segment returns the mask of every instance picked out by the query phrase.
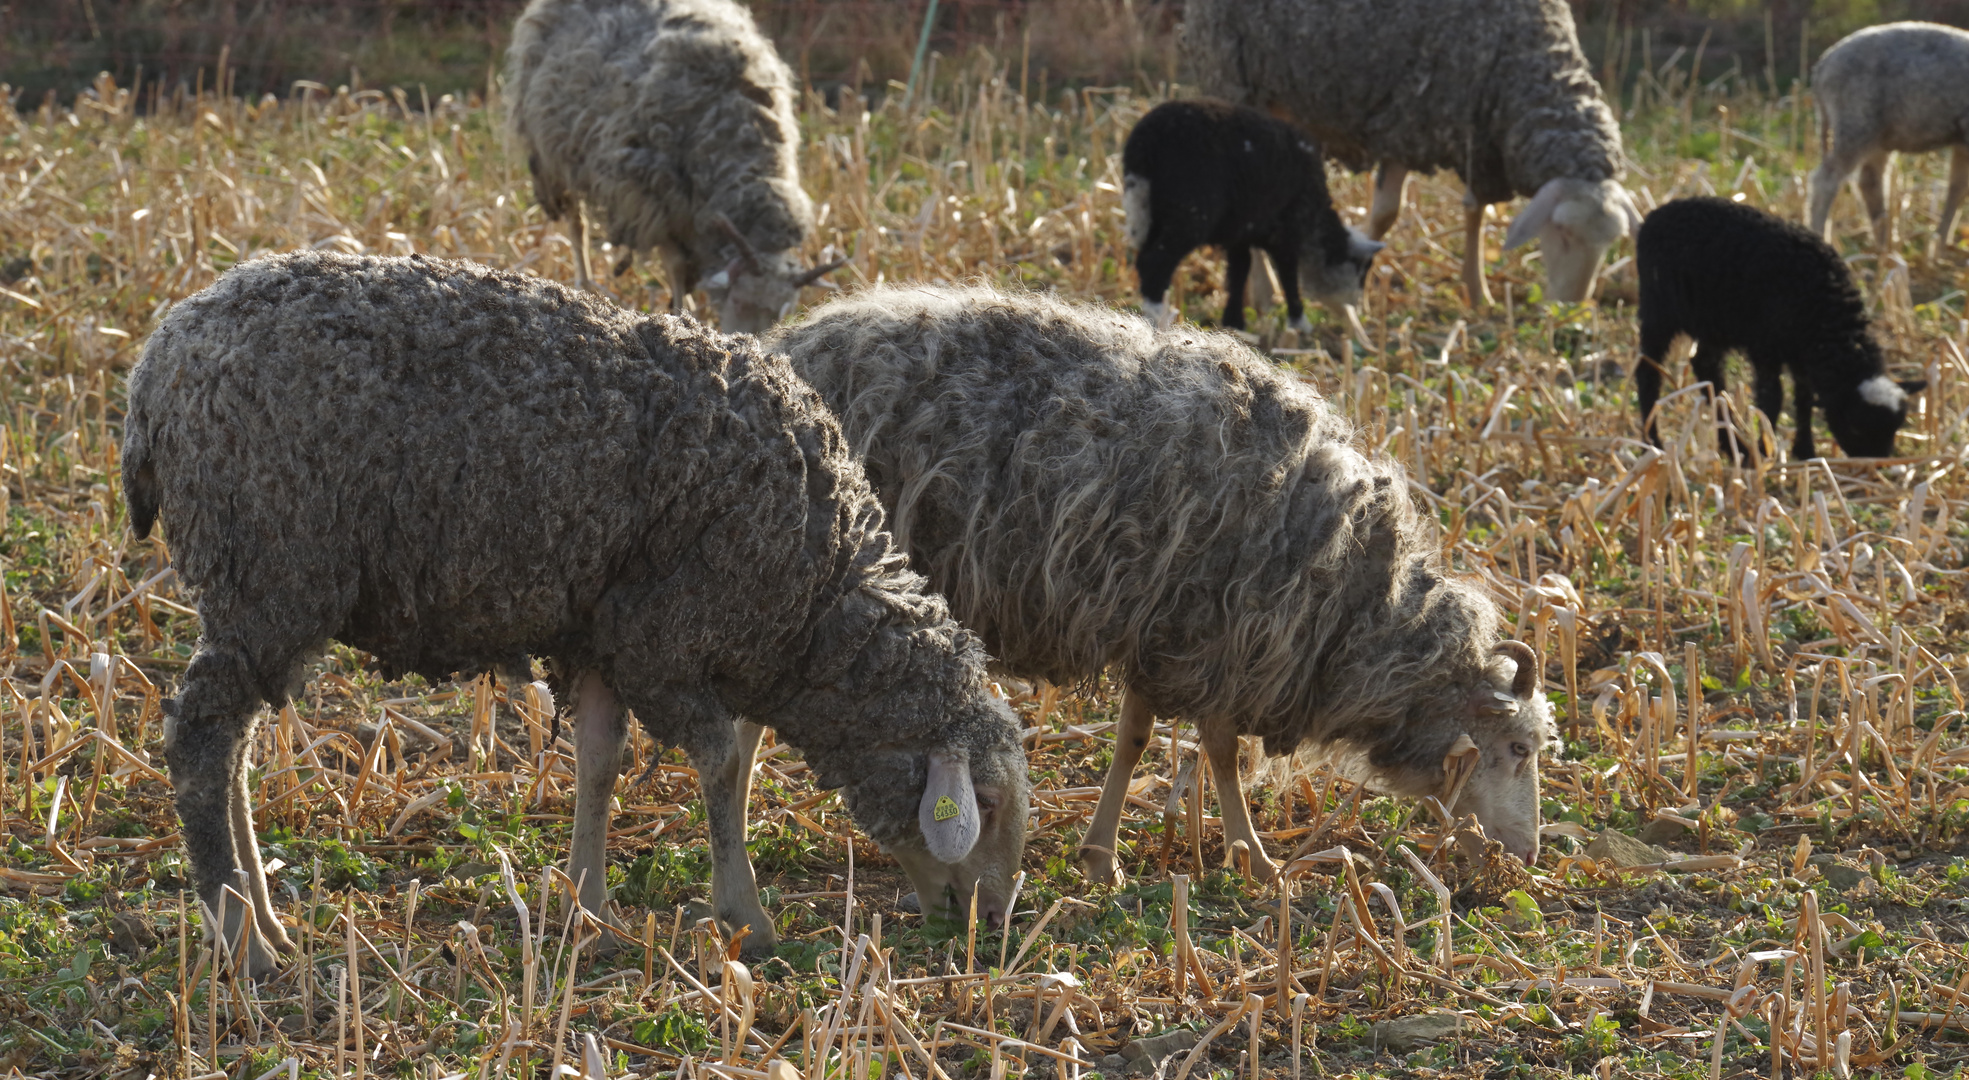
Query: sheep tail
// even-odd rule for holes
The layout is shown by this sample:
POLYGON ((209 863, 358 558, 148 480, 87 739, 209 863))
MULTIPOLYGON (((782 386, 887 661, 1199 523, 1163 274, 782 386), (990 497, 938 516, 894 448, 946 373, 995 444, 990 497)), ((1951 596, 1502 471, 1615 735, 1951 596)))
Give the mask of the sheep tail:
POLYGON ((152 456, 148 433, 134 414, 129 421, 122 453, 122 474, 125 500, 129 509, 131 529, 139 540, 148 538, 159 512, 162 495, 152 456))

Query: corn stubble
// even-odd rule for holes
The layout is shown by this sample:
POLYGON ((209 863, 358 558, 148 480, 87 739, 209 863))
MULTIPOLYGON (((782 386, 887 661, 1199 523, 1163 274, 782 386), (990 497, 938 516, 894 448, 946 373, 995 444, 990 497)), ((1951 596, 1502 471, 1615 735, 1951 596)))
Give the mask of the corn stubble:
MULTIPOLYGON (((1929 378, 1893 463, 1720 461, 1718 419, 1766 434, 1745 394, 1711 407, 1674 366, 1659 451, 1640 443, 1623 369, 1633 361, 1632 266, 1610 272, 1598 306, 1553 310, 1537 302, 1536 255, 1489 253, 1505 305, 1473 314, 1457 298, 1461 192, 1449 179, 1423 180, 1370 281, 1361 334, 1330 318, 1304 341, 1261 312, 1258 341, 1330 395, 1370 442, 1407 463, 1454 565, 1485 580, 1545 658, 1567 745, 1545 768, 1546 857, 1533 872, 1502 863, 1474 830, 1315 774, 1259 794, 1259 817, 1289 876, 1263 885, 1224 874, 1220 833, 1200 815, 1189 733, 1161 730, 1135 786, 1122 855, 1137 885, 1088 895, 1068 857, 1097 796, 1116 701, 1106 687, 1011 689, 1033 728, 1038 823, 1021 910, 1001 939, 900 915, 901 877, 787 753, 767 749, 753 810, 758 857, 786 943, 779 959, 748 969, 690 901, 702 825, 689 768, 638 743, 614 823, 618 897, 641 941, 612 949, 559 870, 571 804, 572 752, 538 691, 382 683, 339 648, 259 736, 256 803, 301 952, 279 977, 256 986, 202 939, 159 756, 159 702, 197 635, 162 541, 132 542, 114 486, 124 375, 155 316, 251 254, 307 246, 468 257, 571 281, 573 254, 559 227, 544 223, 489 111, 474 100, 301 86, 284 102, 203 95, 138 104, 106 78, 73 108, 0 114, 0 475, 5 520, 0 767, 0 982, 6 1066, 49 1076, 530 1075, 734 1077, 1087 1075, 1131 1039, 1190 1025, 1164 1075, 1317 1075, 1369 1066, 1377 1021, 1448 1009, 1465 1017, 1460 1033, 1374 1067, 1480 1076, 1500 1063, 1625 1075, 1794 1075, 1954 1062, 1969 1016, 1960 961, 1969 744, 1963 737, 1963 447, 1969 399, 1960 252, 1920 253, 1942 181, 1939 158, 1902 161, 1904 250, 1873 252, 1852 199, 1835 216, 1896 367, 1929 378), (1588 841, 1643 825, 1671 850, 1625 870, 1588 841)), ((807 101, 804 174, 846 281, 983 278, 1130 304, 1118 161, 1127 128, 1166 89, 1043 91, 982 53, 951 63, 931 100, 841 109, 807 101)), ((1799 217, 1811 124, 1799 101, 1726 78, 1696 89, 1667 68, 1642 76, 1625 119, 1644 204, 1712 190, 1799 217)), ((1221 302, 1221 263, 1197 255, 1179 276, 1181 307, 1200 316, 1221 302)), ((659 279, 623 276, 601 285, 626 305, 664 303, 659 279)), ((1336 201, 1357 221, 1369 199, 1368 177, 1336 176, 1336 201)))

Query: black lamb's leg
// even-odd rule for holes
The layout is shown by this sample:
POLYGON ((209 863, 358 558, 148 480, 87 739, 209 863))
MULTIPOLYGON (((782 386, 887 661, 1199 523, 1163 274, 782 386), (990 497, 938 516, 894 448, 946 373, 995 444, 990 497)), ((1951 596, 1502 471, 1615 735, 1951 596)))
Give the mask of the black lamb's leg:
MULTIPOLYGON (((1809 380, 1801 377, 1793 371, 1793 386, 1794 417, 1796 428, 1792 454, 1794 460, 1809 460, 1816 457, 1813 428, 1815 396, 1809 380)), ((1778 404, 1781 400, 1781 388, 1773 396, 1771 405, 1765 406, 1760 393, 1760 407, 1772 418, 1775 431, 1775 416, 1778 404)))
POLYGON ((1136 263, 1141 291, 1143 312, 1159 327, 1167 328, 1175 322, 1176 314, 1165 301, 1174 272, 1190 248, 1170 241, 1167 230, 1157 230, 1151 234, 1137 254, 1136 263))
POLYGON ((1304 316, 1304 306, 1300 290, 1299 273, 1297 265, 1297 253, 1291 250, 1289 245, 1281 245, 1283 252, 1268 249, 1272 262, 1280 277, 1282 290, 1285 298, 1289 324, 1293 328, 1302 332, 1311 329, 1304 316))
POLYGON ((1699 342, 1691 360, 1692 370, 1697 380, 1711 384, 1706 400, 1722 410, 1724 423, 1719 423, 1717 436, 1719 451, 1726 458, 1740 464, 1745 460, 1745 448, 1740 442, 1737 419, 1729 409, 1724 371, 1725 350, 1699 342))
POLYGON ((1228 261, 1226 287, 1227 295, 1226 307, 1221 322, 1222 326, 1229 329, 1242 330, 1246 327, 1244 311, 1245 286, 1250 273, 1252 262, 1251 248, 1246 245, 1232 245, 1227 248, 1228 261))

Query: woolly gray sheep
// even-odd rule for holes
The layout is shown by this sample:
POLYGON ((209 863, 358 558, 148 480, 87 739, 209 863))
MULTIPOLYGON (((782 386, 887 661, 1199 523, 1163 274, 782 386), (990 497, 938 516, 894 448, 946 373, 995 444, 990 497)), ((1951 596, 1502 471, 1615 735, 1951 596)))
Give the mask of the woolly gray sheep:
MULTIPOLYGON (((1794 393, 1794 461, 1816 457, 1812 417, 1816 403, 1843 452, 1853 457, 1888 457, 1906 419, 1911 395, 1926 388, 1925 380, 1895 381, 1887 375, 1880 347, 1871 332, 1864 301, 1839 253, 1812 231, 1763 211, 1718 197, 1671 200, 1648 214, 1636 237, 1636 262, 1639 281, 1639 361, 1635 372, 1638 406, 1648 439, 1659 445, 1654 414, 1668 351, 1676 336, 1686 335, 1697 342, 1692 364, 1696 377, 1721 392, 1725 387, 1723 360, 1730 351, 1741 351, 1754 367, 1756 405, 1776 431, 1783 398, 1782 371, 1790 368, 1794 393)), ((1732 429, 1718 433, 1722 454, 1741 459, 1732 429)))
POLYGON ((1952 147, 1950 176, 1936 237, 1943 246, 1952 240, 1955 218, 1969 184, 1969 31, 1931 23, 1901 22, 1858 30, 1826 50, 1812 70, 1813 95, 1820 120, 1823 158, 1809 182, 1809 218, 1811 231, 1826 237, 1830 206, 1845 178, 1860 169, 1859 186, 1876 239, 1892 245, 1892 224, 1883 190, 1890 152, 1927 152, 1952 147))
POLYGON ((1639 216, 1621 183, 1625 168, 1619 130, 1579 47, 1570 9, 1561 0, 1189 0, 1184 23, 1184 46, 1205 93, 1287 115, 1318 140, 1327 154, 1357 170, 1380 163, 1369 233, 1379 239, 1396 220, 1408 171, 1451 169, 1466 183, 1466 235, 1463 277, 1472 304, 1490 303, 1483 273, 1481 227, 1485 207, 1523 194, 1532 200, 1507 230, 1507 250, 1539 237, 1552 300, 1579 301, 1591 295, 1604 251, 1638 224, 1639 216))
MULTIPOLYGON (((1411 505, 1399 465, 1356 450, 1348 426, 1316 395, 1223 333, 1157 330, 1135 316, 1035 295, 1011 296, 980 288, 893 286, 834 300, 768 337, 835 409, 890 514, 898 542, 1009 672, 1071 685, 1113 667, 1125 685, 1115 758, 1084 849, 1091 878, 1112 881, 1121 802, 1156 715, 1193 719, 1221 793, 1238 793, 1237 736, 1260 736, 1270 754, 1317 750, 1361 778, 1406 796, 1441 795, 1527 861, 1538 851, 1537 755, 1553 734, 1536 659, 1523 643, 1498 641, 1499 612, 1475 586, 1445 574, 1434 535, 1411 505), (1458 796, 1445 775, 1468 777, 1458 796)), ((1228 853, 1241 840, 1262 876, 1274 873, 1238 794, 1222 799, 1228 853)))
POLYGON ((359 258, 313 253, 250 261, 170 310, 132 371, 122 473, 134 531, 143 537, 163 514, 180 578, 197 591, 203 638, 167 711, 166 754, 201 899, 215 910, 229 884, 248 899, 230 904, 229 939, 250 902, 253 969, 266 971, 287 940, 273 914, 252 832, 244 760, 259 704, 289 700, 330 637, 373 653, 387 675, 525 671, 532 656, 547 658, 576 699, 577 819, 570 870, 585 908, 603 911, 605 826, 632 709, 658 743, 683 747, 696 767, 707 802, 716 914, 755 950, 775 943, 744 848, 744 797, 757 730, 743 746, 734 737, 737 716, 769 725, 804 753, 821 787, 840 787, 853 819, 899 859, 929 906, 977 887, 982 912, 1001 916, 1022 848, 1029 790, 1016 720, 986 688, 984 651, 906 566, 862 471, 818 396, 748 337, 717 335, 684 318, 638 316, 542 279, 432 258, 359 258))
POLYGON ((629 252, 615 270, 625 271, 636 253, 655 248, 663 261, 674 313, 700 280, 719 311, 720 325, 728 331, 759 332, 789 311, 802 287, 839 264, 802 270, 797 252, 813 231, 813 210, 798 177, 794 78, 744 6, 727 0, 531 0, 516 24, 507 60, 511 130, 526 149, 537 200, 551 220, 572 217, 580 284, 590 280, 584 205, 600 209, 611 241, 629 252))

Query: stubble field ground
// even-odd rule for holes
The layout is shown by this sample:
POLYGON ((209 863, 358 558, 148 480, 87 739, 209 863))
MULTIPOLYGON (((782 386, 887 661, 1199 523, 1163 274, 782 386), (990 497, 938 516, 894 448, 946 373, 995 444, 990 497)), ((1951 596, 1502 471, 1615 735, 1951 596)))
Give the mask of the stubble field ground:
MULTIPOLYGON (((775 959, 738 972, 699 915, 709 869, 692 774, 674 754, 635 788, 653 750, 639 738, 620 788, 610 875, 617 903, 646 943, 598 956, 565 903, 572 758, 535 709, 488 686, 381 682, 354 651, 332 648, 301 698, 261 727, 253 782, 280 906, 304 952, 271 982, 248 986, 208 962, 162 769, 158 704, 194 647, 197 618, 168 573, 167 540, 133 541, 116 482, 125 375, 159 313, 251 254, 303 246, 466 257, 572 280, 564 229, 544 221, 486 103, 397 92, 306 90, 285 101, 203 98, 138 104, 107 81, 69 108, 0 114, 0 569, 0 1069, 50 1077, 533 1076, 571 1065, 591 1032, 610 1076, 756 1077, 777 1056, 808 1076, 1113 1075, 1124 1046, 1179 1027, 1205 1037, 1162 1074, 1415 1076, 1953 1074, 1968 1060, 1969 753, 1963 696, 1969 367, 1962 250, 1930 249, 1942 159, 1901 160, 1899 245, 1877 250, 1850 193, 1835 220, 1898 372, 1930 380, 1892 463, 1719 459, 1711 414, 1693 389, 1667 402, 1660 455, 1635 438, 1632 263, 1617 262, 1594 305, 1546 306, 1535 252, 1486 252, 1500 308, 1472 313, 1456 284, 1463 211, 1454 178, 1420 178, 1370 282, 1361 342, 1328 317, 1303 341, 1268 314, 1257 338, 1409 467, 1456 568, 1482 577, 1541 656, 1565 740, 1543 774, 1547 847, 1530 872, 1487 856, 1414 805, 1373 798, 1318 773, 1253 792, 1274 856, 1296 856, 1283 886, 1226 873, 1215 825, 1169 791, 1194 745, 1169 731, 1146 758, 1122 840, 1127 886, 1089 889, 1071 859, 1107 762, 1108 688, 1006 688, 1032 729, 1036 821, 1017 912, 1006 934, 929 925, 897 908, 907 882, 787 751, 766 758, 753 800, 753 854, 784 941, 775 959), (1461 1029, 1412 1046, 1408 1022, 1453 1013, 1461 1029), (1660 851, 1608 856, 1604 833, 1645 834, 1660 851)), ((1134 290, 1120 215, 1119 146, 1163 88, 1047 90, 984 53, 950 62, 931 101, 806 106, 805 178, 823 222, 817 243, 853 258, 837 281, 986 280, 1127 306, 1134 290)), ((1798 219, 1817 141, 1799 91, 1727 77, 1694 89, 1667 69, 1642 79, 1622 109, 1641 204, 1714 190, 1798 219)), ((1220 305, 1221 259, 1198 254, 1179 276, 1183 308, 1201 322, 1220 305)), ((604 285, 625 305, 661 305, 663 284, 641 272, 604 285)), ((1358 223, 1368 178, 1335 174, 1336 202, 1358 223)))

